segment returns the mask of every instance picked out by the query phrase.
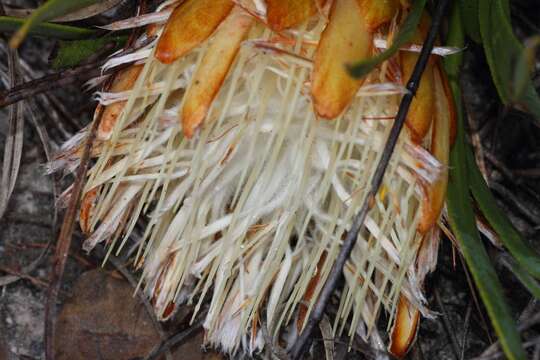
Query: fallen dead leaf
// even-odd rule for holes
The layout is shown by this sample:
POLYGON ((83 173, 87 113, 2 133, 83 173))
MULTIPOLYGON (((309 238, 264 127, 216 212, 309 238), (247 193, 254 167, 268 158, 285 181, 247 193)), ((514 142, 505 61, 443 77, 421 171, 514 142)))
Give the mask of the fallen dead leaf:
MULTIPOLYGON (((156 346, 162 342, 154 327, 151 318, 137 296, 133 296, 133 289, 127 281, 110 274, 102 270, 91 270, 81 275, 73 290, 73 296, 64 304, 57 321, 55 360, 77 360, 98 359, 125 360, 137 358, 144 358, 156 346)), ((196 335, 190 338, 173 350, 173 360, 216 360, 223 359, 222 355, 215 352, 203 352, 203 332, 201 331, 196 335)), ((177 321, 184 323, 185 316, 181 316, 177 321)), ((0 360, 2 355, 0 347, 0 360)))
POLYGON ((0 336, 0 360, 8 360, 9 358, 9 354, 7 348, 7 347, 3 338, 3 336, 0 336))
POLYGON ((81 275, 74 288, 73 295, 64 305, 57 321, 56 346, 55 352, 57 360, 68 359, 72 360, 83 359, 129 359, 140 356, 145 356, 154 346, 160 342, 160 338, 153 326, 150 317, 137 297, 133 297, 133 289, 125 280, 113 278, 102 270, 91 270, 81 275))

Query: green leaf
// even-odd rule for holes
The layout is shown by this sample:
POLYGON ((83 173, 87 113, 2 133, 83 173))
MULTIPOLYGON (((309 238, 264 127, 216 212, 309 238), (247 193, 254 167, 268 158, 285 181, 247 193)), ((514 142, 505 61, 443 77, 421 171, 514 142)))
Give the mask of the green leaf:
POLYGON ((401 47, 411 40, 416 30, 421 18, 423 10, 427 0, 415 0, 410 12, 403 23, 399 32, 393 41, 391 46, 381 53, 369 59, 353 64, 346 64, 347 68, 351 76, 358 78, 365 76, 373 70, 377 65, 393 56, 401 47))
POLYGON ((466 151, 468 171, 471 191, 481 211, 495 231, 499 236, 501 241, 521 266, 531 273, 535 278, 540 278, 540 258, 536 252, 524 241, 518 232, 513 226, 504 213, 498 206, 494 197, 484 180, 478 168, 473 156, 471 149, 467 147, 466 151))
MULTIPOLYGON (((94 35, 97 33, 93 30, 71 26, 48 23, 41 23, 30 30, 29 34, 32 35, 46 37, 51 37, 56 39, 69 40, 87 38, 94 35)), ((6 16, 0 16, 0 32, 16 32, 24 23, 24 19, 6 16)))
POLYGON ((473 40, 478 43, 482 43, 479 26, 478 5, 478 0, 459 0, 459 4, 464 28, 467 35, 473 40))
POLYGON ((79 64, 83 61, 87 59, 108 44, 114 42, 117 48, 128 39, 125 37, 103 37, 103 38, 69 41, 61 41, 59 49, 57 54, 53 60, 52 65, 54 69, 57 69, 67 67, 71 67, 79 64))
POLYGON ((524 269, 521 266, 508 256, 502 255, 501 260, 502 264, 506 266, 516 277, 524 286, 536 299, 540 300, 540 284, 524 269))
MULTIPOLYGON (((505 354, 510 360, 525 360, 526 357, 516 325, 505 300, 502 287, 485 248, 481 240, 476 226, 474 213, 469 194, 469 182, 465 138, 465 131, 463 121, 463 111, 461 101, 461 94, 458 81, 461 59, 454 56, 445 60, 446 69, 450 75, 450 82, 456 106, 458 122, 457 138, 450 155, 450 171, 447 200, 447 205, 450 224, 458 242, 462 253, 469 268, 505 354)), ((463 47, 464 36, 459 9, 454 5, 449 32, 448 46, 454 46, 463 47)))
POLYGON ((523 106, 540 122, 540 98, 536 92, 530 77, 526 77, 521 89, 517 89, 517 94, 513 87, 515 74, 514 70, 519 61, 524 51, 524 47, 515 36, 512 29, 507 1, 501 0, 479 0, 479 24, 485 52, 492 76, 499 95, 503 103, 508 105, 513 103, 517 103, 523 106))
POLYGON ((24 22, 24 23, 13 36, 10 40, 10 48, 18 48, 29 32, 33 28, 41 23, 80 9, 98 2, 101 0, 49 0, 34 11, 32 13, 24 22))

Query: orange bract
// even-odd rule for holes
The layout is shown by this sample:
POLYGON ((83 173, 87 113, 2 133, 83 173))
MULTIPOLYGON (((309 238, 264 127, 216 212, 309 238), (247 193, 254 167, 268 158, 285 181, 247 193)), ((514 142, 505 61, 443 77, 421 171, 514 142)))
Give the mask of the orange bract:
POLYGON ((398 358, 403 358, 406 354, 414 341, 416 334, 419 321, 419 312, 402 294, 399 300, 395 322, 391 334, 391 340, 389 348, 389 352, 398 358))
POLYGON ((315 14, 317 10, 317 6, 314 0, 266 0, 267 8, 267 21, 271 29, 278 32, 299 24, 307 20, 311 16, 315 14))
POLYGON ((399 8, 399 0, 357 0, 359 4, 361 12, 368 27, 369 31, 374 31, 380 26, 390 21, 394 17, 397 12, 399 8))
POLYGON ((95 206, 95 202, 97 195, 98 188, 94 188, 86 193, 83 197, 81 203, 79 219, 81 229, 84 234, 91 234, 91 220, 92 212, 95 206))
POLYGON ((185 101, 182 111, 182 122, 184 135, 191 138, 195 130, 201 123, 204 119, 228 72, 243 39, 244 39, 253 23, 253 19, 249 16, 241 9, 236 7, 218 29, 203 58, 194 76, 190 87, 185 96, 185 101))
POLYGON ((158 42, 155 56, 162 63, 169 64, 180 58, 199 45, 209 37, 232 9, 234 4, 231 0, 187 0, 179 5, 172 13, 158 42))
POLYGON ((316 289, 321 279, 321 271, 324 265, 326 258, 327 253, 323 252, 318 262, 315 275, 311 279, 308 284, 307 288, 304 294, 303 301, 300 305, 298 311, 298 316, 296 324, 299 334, 303 328, 306 318, 308 314, 308 305, 312 300, 316 289))
MULTIPOLYGON (((410 132, 411 138, 415 143, 420 143, 426 135, 431 125, 434 109, 434 81, 433 77, 434 65, 434 59, 430 58, 421 79, 414 99, 411 104, 406 120, 406 124, 410 132)), ((406 82, 411 75, 420 54, 402 51, 400 55, 402 71, 402 77, 406 82)), ((424 14, 412 42, 416 44, 422 44, 427 33, 429 26, 430 20, 428 16, 424 14)))
POLYGON ((446 95, 442 79, 439 70, 435 69, 434 77, 435 103, 435 112, 432 130, 431 154, 444 166, 444 171, 437 181, 429 185, 423 198, 421 210, 421 218, 418 227, 418 231, 425 233, 436 224, 439 217, 445 201, 447 187, 448 177, 447 167, 449 162, 450 142, 450 130, 453 107, 446 95))
POLYGON ((455 105, 451 89, 446 74, 442 68, 439 62, 437 69, 441 79, 444 90, 445 95, 448 102, 448 107, 450 124, 449 129, 449 135, 450 149, 454 143, 457 133, 457 123, 455 105))
MULTIPOLYGON (((105 140, 109 139, 116 123, 126 104, 126 101, 120 101, 106 106, 103 112, 97 133, 97 137, 100 139, 105 140)), ((120 92, 130 90, 132 89, 143 68, 143 65, 134 65, 118 72, 110 89, 111 92, 120 92)))
POLYGON ((336 0, 332 6, 329 22, 323 32, 315 55, 314 68, 312 78, 312 93, 315 110, 318 115, 324 118, 333 119, 342 113, 355 95, 364 79, 356 79, 350 76, 346 69, 347 64, 367 58, 370 53, 372 45, 372 37, 362 17, 356 0, 336 0))

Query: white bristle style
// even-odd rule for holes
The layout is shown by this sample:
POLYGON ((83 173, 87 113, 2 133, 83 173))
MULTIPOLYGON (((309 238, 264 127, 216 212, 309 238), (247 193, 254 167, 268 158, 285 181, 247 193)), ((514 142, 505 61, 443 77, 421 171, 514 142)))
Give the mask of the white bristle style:
MULTIPOLYGON (((327 19, 322 16, 289 32, 295 36, 281 43, 263 23, 253 25, 203 123, 192 139, 183 135, 179 114, 195 72, 212 38, 169 66, 154 59, 155 43, 133 53, 108 61, 104 69, 137 60, 145 65, 132 89, 120 92, 100 92, 96 95, 102 105, 126 102, 109 139, 96 141, 91 156, 96 160, 89 171, 84 193, 97 190, 89 218, 90 233, 83 246, 87 252, 103 241, 115 254, 123 250, 138 218, 144 217, 148 223, 132 262, 142 267, 141 289, 151 298, 158 318, 167 320, 181 302, 194 304, 196 314, 206 302, 205 339, 210 345, 229 353, 259 351, 264 345, 261 325, 271 337, 301 330, 335 261, 343 239, 365 198, 405 87, 386 79, 384 67, 371 73, 345 112, 332 122, 316 117, 309 89, 314 50, 327 19)), ((400 295, 428 316, 421 285, 416 278, 415 262, 424 236, 416 231, 423 194, 419 184, 436 182, 444 168, 426 149, 414 144, 402 133, 380 189, 344 270, 345 286, 339 289, 338 313, 333 320, 333 334, 353 336, 359 330, 366 339, 375 334, 374 341, 382 342, 374 328, 381 312, 388 312, 391 325, 400 295)), ((64 146, 48 172, 64 167, 74 171, 86 131, 82 132, 64 146)), ((159 12, 110 25, 119 29, 150 23, 160 26, 170 13, 170 7, 159 12)), ((422 261, 435 266, 437 244, 434 239, 423 251, 422 261)), ((266 12, 264 1, 254 1, 252 7, 262 14, 266 12)), ((431 232, 430 239, 439 235, 431 232)))

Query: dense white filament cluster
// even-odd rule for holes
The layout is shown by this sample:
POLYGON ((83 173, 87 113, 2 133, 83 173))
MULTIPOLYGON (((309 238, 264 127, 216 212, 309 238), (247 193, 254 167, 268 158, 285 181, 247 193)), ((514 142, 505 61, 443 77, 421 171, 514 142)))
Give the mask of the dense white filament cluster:
MULTIPOLYGON (((83 245, 88 252, 98 243, 107 241, 110 251, 121 252, 139 217, 146 217, 147 227, 133 261, 142 271, 140 285, 152 300, 159 318, 167 318, 176 305, 187 302, 194 304, 197 313, 203 303, 209 303, 205 324, 207 342, 228 352, 240 350, 253 351, 263 346, 262 327, 272 336, 279 336, 287 326, 293 336, 302 327, 334 262, 343 239, 365 197, 403 91, 403 86, 389 83, 383 70, 372 73, 346 112, 331 122, 314 116, 309 87, 312 54, 324 24, 321 20, 294 31, 294 43, 280 43, 269 30, 259 25, 252 29, 201 128, 191 140, 183 136, 178 115, 193 74, 207 46, 202 46, 171 65, 164 65, 154 59, 152 45, 130 56, 146 64, 133 89, 123 93, 99 93, 98 98, 105 104, 128 100, 110 140, 97 142, 93 151, 95 162, 89 173, 85 193, 96 189, 98 196, 92 213, 91 234, 83 245), (271 43, 285 52, 276 52, 256 45, 262 42, 271 43)), ((401 137, 386 173, 383 186, 369 214, 344 272, 347 284, 339 290, 338 312, 334 322, 334 332, 354 334, 360 326, 368 337, 382 310, 393 316, 398 298, 403 295, 424 313, 422 290, 416 279, 415 259, 422 237, 416 232, 421 196, 419 182, 433 182, 441 171, 440 165, 424 150, 401 137)), ((65 147, 51 168, 75 167, 81 136, 65 147)), ((163 22, 165 12, 159 12, 153 17, 163 22)))

